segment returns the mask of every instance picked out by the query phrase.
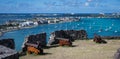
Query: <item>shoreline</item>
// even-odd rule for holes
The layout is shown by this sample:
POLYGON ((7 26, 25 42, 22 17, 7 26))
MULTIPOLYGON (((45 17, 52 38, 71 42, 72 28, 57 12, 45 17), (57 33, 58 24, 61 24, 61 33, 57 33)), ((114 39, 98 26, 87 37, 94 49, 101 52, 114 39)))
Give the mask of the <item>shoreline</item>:
MULTIPOLYGON (((4 24, 0 26, 3 26, 3 28, 0 29, 0 38, 3 34, 4 36, 4 33, 12 31, 17 30, 28 28, 32 28, 40 25, 44 25, 45 23, 41 24, 36 24, 38 25, 35 24, 31 26, 24 26, 26 27, 22 26, 21 28, 20 24, 19 26, 17 25, 16 27, 16 24, 9 23, 7 24, 4 25, 4 24), (5 25, 7 27, 4 27, 5 25), (4 28, 5 28, 5 29, 4 30, 4 28)), ((70 22, 74 21, 72 22, 80 21, 80 19, 78 20, 70 20, 59 22, 58 23, 70 22)), ((56 22, 52 23, 47 23, 48 24, 56 24, 56 22)), ((35 20, 30 20, 33 22, 35 20)), ((28 21, 26 20, 25 20, 26 22, 28 21)), ((21 23, 17 23, 19 24, 21 23)), ((54 18, 53 17, 53 19, 54 19, 54 18)), ((74 19, 74 18, 73 17, 73 19, 74 19)), ((47 19, 47 21, 48 21, 48 20, 47 19)), ((14 22, 13 21, 13 23, 14 23, 14 22)), ((15 23, 16 23, 16 22, 15 21, 15 23)))
MULTIPOLYGON (((11 29, 0 31, 0 39, 4 34, 5 33, 17 30, 26 29, 33 28, 41 25, 35 25, 37 26, 33 26, 23 27, 14 27, 11 29)), ((101 38, 106 39, 120 39, 120 36, 101 36, 101 38)), ((94 38, 90 38, 88 39, 92 39, 94 38)), ((44 25, 46 24, 41 24, 44 25)), ((63 21, 62 23, 64 23, 63 21)), ((54 24, 56 24, 55 22, 54 24)))
MULTIPOLYGON (((4 36, 4 33, 9 32, 16 30, 19 30, 29 28, 33 28, 38 26, 41 24, 38 25, 29 26, 23 27, 13 26, 11 29, 3 30, 0 31, 0 38, 3 34, 4 36)), ((65 22, 58 22, 61 23, 71 22, 73 22, 71 21, 67 21, 65 22)), ((51 24, 57 24, 55 23, 49 23, 46 25, 51 24)), ((78 20, 77 21, 73 21, 74 23, 75 22, 80 21, 78 20)), ((42 24, 41 25, 45 25, 46 24, 42 24)))
MULTIPOLYGON (((35 27, 37 26, 31 26, 27 27, 20 27, 22 28, 18 27, 11 29, 0 31, 0 36, 1 38, 4 34, 5 33, 17 30, 26 29, 35 27)), ((38 24, 38 26, 39 26, 39 25, 38 24)))

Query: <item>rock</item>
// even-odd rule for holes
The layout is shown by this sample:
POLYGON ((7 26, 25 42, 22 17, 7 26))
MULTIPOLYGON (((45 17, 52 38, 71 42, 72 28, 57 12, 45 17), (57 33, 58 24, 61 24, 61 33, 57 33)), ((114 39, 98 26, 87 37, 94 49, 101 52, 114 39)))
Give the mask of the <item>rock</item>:
POLYGON ((0 40, 0 45, 2 45, 12 49, 15 49, 15 44, 14 39, 8 38, 9 39, 4 39, 0 40))
POLYGON ((17 52, 14 50, 1 45, 0 46, 0 59, 19 59, 19 55, 18 52, 17 52))
POLYGON ((115 54, 114 57, 114 59, 120 59, 120 47, 115 54))
POLYGON ((51 33, 47 46, 49 46, 53 44, 56 44, 60 41, 56 40, 55 39, 55 33, 51 33))

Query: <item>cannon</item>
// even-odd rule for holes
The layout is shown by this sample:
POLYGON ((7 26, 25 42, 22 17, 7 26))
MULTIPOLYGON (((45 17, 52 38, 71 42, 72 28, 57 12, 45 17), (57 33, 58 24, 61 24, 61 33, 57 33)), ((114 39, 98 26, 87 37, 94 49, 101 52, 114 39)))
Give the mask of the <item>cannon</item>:
POLYGON ((59 45, 62 46, 72 46, 72 41, 68 40, 70 39, 61 38, 57 38, 55 39, 59 39, 59 45))
POLYGON ((27 47, 27 52, 28 54, 35 53, 36 55, 40 54, 40 50, 37 49, 37 48, 30 46, 27 47))
POLYGON ((59 41, 59 45, 62 46, 72 46, 72 42, 68 39, 60 39, 59 41))
POLYGON ((31 50, 32 53, 39 54, 43 54, 43 48, 47 47, 46 46, 46 33, 39 33, 41 34, 32 35, 28 35, 30 36, 26 37, 22 47, 22 52, 24 52, 28 51, 28 54, 31 50), (37 52, 36 53, 36 51, 37 51, 37 52), (38 53, 38 51, 39 51, 39 52, 38 53))
POLYGON ((36 44, 26 43, 27 47, 27 53, 31 54, 32 53, 37 54, 35 55, 42 54, 43 54, 43 50, 40 45, 41 44, 36 44))
POLYGON ((102 39, 100 35, 95 34, 94 37, 93 41, 97 43, 108 43, 106 41, 102 39))

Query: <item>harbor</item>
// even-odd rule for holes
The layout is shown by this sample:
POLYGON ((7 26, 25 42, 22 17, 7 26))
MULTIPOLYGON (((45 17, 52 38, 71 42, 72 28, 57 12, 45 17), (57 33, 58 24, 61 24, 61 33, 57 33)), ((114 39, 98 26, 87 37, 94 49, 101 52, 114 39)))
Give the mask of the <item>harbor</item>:
POLYGON ((120 59, 120 0, 0 0, 0 59, 120 59))
POLYGON ((120 33, 119 28, 120 30, 118 23, 119 25, 119 20, 120 22, 119 18, 81 18, 80 21, 74 22, 57 23, 55 24, 47 24, 39 25, 35 27, 30 28, 26 28, 19 30, 12 31, 4 33, 1 38, 14 38, 17 45, 16 46, 16 50, 19 50, 17 51, 21 50, 22 41, 23 42, 25 37, 29 35, 40 33, 46 32, 47 34, 47 42, 49 39, 50 33, 55 31, 58 30, 82 30, 82 29, 87 31, 88 35, 88 38, 93 38, 94 33, 96 33, 102 36, 118 36, 120 35, 119 31, 120 33), (108 29, 107 31, 105 30, 108 29), (19 43, 18 41, 19 39, 19 43), (109 23, 106 23, 107 22, 109 23), (104 26, 105 25, 107 26, 104 26), (18 38, 19 37, 21 38, 18 38), (20 44, 17 44, 18 43, 20 44))

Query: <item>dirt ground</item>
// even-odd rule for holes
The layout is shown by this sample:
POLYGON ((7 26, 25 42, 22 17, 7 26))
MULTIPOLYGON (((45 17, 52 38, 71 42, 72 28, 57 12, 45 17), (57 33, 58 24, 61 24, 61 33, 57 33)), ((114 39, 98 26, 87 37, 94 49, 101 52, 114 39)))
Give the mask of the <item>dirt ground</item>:
POLYGON ((105 44, 98 44, 94 42, 91 40, 77 40, 74 42, 73 43, 73 47, 65 47, 57 46, 52 48, 46 49, 44 49, 44 52, 47 54, 43 55, 35 55, 33 54, 20 57, 20 59, 113 59, 113 57, 118 48, 120 48, 120 39, 118 40, 105 40, 109 43, 105 44))

